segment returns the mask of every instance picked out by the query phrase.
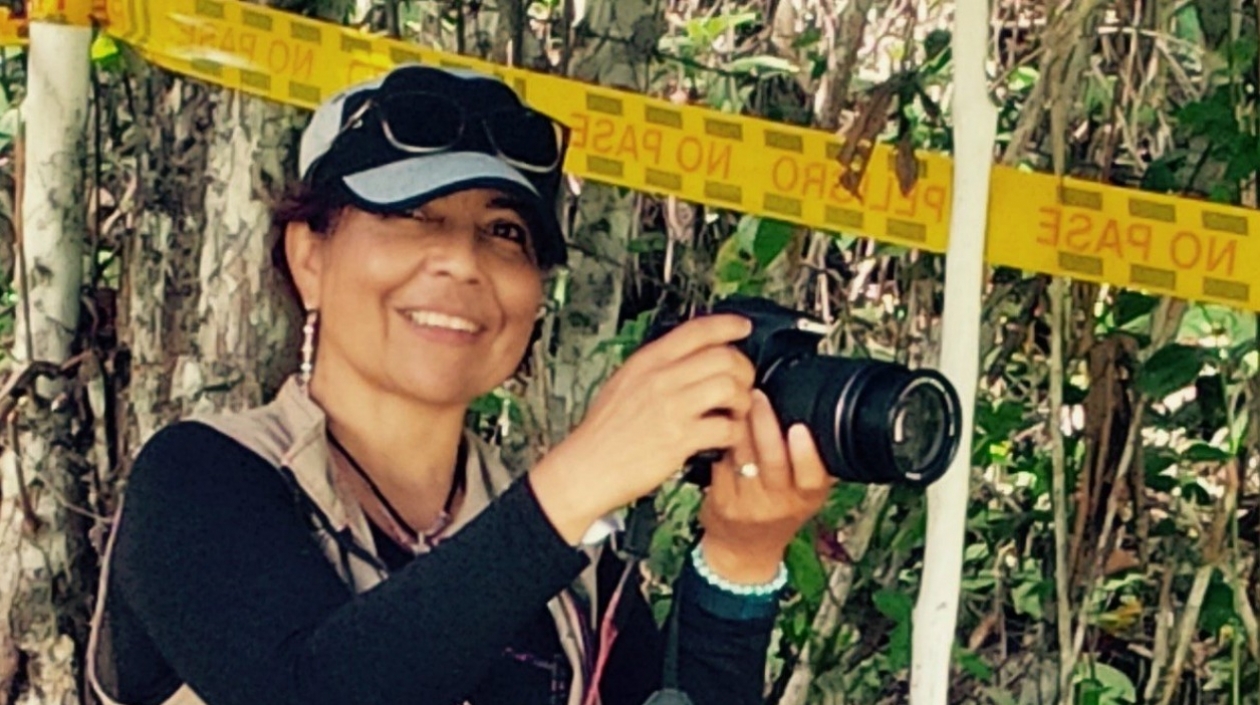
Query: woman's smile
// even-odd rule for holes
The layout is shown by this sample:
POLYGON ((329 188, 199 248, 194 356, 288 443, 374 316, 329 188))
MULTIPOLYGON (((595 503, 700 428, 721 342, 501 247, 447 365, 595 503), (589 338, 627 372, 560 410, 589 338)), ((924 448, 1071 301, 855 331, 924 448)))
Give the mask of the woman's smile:
POLYGON ((475 345, 486 330, 486 326, 470 318, 428 309, 408 309, 400 312, 412 330, 427 341, 443 344, 460 345, 475 345))

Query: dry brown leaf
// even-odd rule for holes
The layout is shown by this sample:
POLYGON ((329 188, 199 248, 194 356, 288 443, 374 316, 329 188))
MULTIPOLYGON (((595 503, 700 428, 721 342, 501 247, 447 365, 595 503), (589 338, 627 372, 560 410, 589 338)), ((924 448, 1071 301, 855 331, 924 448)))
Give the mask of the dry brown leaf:
POLYGON ((891 83, 884 83, 874 88, 867 103, 850 125, 844 136, 837 160, 842 170, 840 184, 861 202, 862 196, 860 189, 877 139, 887 123, 888 112, 896 93, 896 87, 891 83))
POLYGON ((988 639, 990 635, 997 626, 999 618, 999 613, 995 611, 986 615, 972 632, 968 639, 968 650, 975 651, 980 648, 988 639))
POLYGON ((1104 575, 1110 575, 1134 568, 1140 567, 1141 563, 1134 552, 1121 549, 1117 549, 1112 551, 1107 560, 1104 569, 1104 575))
POLYGON ((919 163, 916 155, 911 133, 907 130, 901 134, 896 146, 895 170, 902 195, 908 196, 917 182, 919 174, 919 163))

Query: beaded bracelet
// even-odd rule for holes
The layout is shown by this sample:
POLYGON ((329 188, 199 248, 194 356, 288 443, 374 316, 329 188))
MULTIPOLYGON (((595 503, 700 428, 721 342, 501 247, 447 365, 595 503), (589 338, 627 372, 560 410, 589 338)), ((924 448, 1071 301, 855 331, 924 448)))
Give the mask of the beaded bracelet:
POLYGON ((781 561, 775 577, 771 581, 762 584, 744 585, 733 583, 716 574, 705 560, 701 547, 698 543, 691 552, 692 563, 697 573, 708 584, 724 592, 746 598, 765 600, 775 598, 786 587, 788 579, 788 572, 785 564, 781 561))

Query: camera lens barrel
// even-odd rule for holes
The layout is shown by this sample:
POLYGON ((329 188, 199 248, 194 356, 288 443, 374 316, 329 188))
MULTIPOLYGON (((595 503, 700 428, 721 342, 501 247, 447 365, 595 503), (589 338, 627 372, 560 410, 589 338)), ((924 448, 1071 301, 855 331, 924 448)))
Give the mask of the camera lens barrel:
POLYGON ((765 372, 758 384, 770 399, 785 429, 800 421, 809 426, 829 472, 842 480, 865 483, 925 486, 939 479, 951 464, 959 445, 961 425, 961 406, 955 390, 943 376, 932 370, 913 370, 898 364, 809 354, 781 359, 765 372))

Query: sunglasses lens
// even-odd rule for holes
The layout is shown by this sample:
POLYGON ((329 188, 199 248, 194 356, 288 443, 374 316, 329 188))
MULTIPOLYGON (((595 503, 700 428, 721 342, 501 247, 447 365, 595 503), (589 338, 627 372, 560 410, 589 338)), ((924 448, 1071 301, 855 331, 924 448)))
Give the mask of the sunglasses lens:
POLYGON ((541 169, 552 169, 560 164, 560 136, 556 124, 549 118, 539 113, 527 110, 517 110, 492 113, 484 117, 486 128, 499 151, 509 160, 541 169))
POLYGON ((439 95, 427 93, 402 93, 389 96, 379 104, 383 120, 395 141, 406 147, 422 149, 443 149, 455 145, 461 137, 463 124, 463 114, 458 105, 439 95))

